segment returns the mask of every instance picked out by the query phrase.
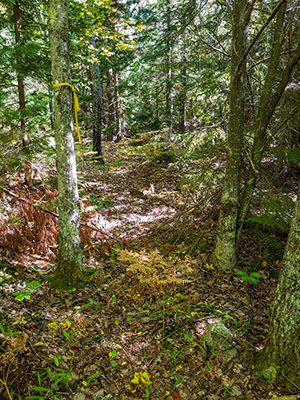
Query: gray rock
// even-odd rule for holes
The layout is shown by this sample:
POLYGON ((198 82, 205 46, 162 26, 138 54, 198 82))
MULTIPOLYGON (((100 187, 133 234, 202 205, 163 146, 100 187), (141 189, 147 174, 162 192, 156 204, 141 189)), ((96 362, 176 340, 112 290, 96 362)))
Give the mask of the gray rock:
POLYGON ((223 358, 225 362, 228 362, 236 356, 237 352, 234 346, 232 336, 230 330, 221 323, 218 322, 210 325, 205 334, 205 339, 206 343, 210 350, 215 352, 216 354, 219 352, 221 353, 221 357, 223 358))

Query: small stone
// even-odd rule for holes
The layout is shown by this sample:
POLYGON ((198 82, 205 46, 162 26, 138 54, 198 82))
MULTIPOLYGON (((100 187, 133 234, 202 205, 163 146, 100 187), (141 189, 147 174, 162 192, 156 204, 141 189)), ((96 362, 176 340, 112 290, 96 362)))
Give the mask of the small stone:
POLYGON ((225 362, 229 362, 233 358, 236 356, 237 352, 233 344, 232 336, 230 330, 226 326, 219 322, 213 324, 212 323, 205 333, 205 340, 209 348, 217 352, 220 351, 225 362))

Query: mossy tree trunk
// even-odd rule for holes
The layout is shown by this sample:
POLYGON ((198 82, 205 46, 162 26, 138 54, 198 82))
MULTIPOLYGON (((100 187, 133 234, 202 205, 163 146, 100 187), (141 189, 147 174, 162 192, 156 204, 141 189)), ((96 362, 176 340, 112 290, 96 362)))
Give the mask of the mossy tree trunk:
MULTIPOLYGON (((81 273, 82 267, 80 239, 80 210, 77 183, 76 164, 73 133, 73 101, 71 88, 67 86, 53 88, 53 103, 56 150, 58 192, 59 218, 59 242, 57 268, 55 273, 56 277, 66 283, 74 283, 81 273)), ((68 4, 67 0, 49 0, 49 6, 48 11, 49 15, 48 22, 51 58, 51 67, 53 83, 71 83, 71 79, 69 55, 69 41, 68 4)))
POLYGON ((300 284, 300 189, 293 219, 291 226, 283 260, 283 264, 272 310, 269 332, 264 349, 259 358, 258 368, 261 372, 266 371, 271 367, 278 366, 287 378, 299 387, 300 385, 300 284))
MULTIPOLYGON (((236 246, 238 250, 243 224, 248 214, 253 193, 260 175, 261 163, 266 146, 266 135, 268 126, 276 108, 290 79, 293 70, 300 58, 300 45, 294 49, 294 51, 287 55, 282 73, 280 70, 280 63, 282 48, 284 45, 284 38, 285 32, 284 28, 287 5, 285 1, 282 5, 277 15, 274 29, 270 59, 268 69, 268 73, 266 77, 261 96, 256 119, 254 141, 251 157, 251 162, 248 169, 241 199, 239 214, 237 234, 237 242, 236 246)), ((298 28, 298 33, 300 30, 299 25, 298 28)))
MULTIPOLYGON (((266 78, 262 88, 257 115, 255 119, 254 134, 254 141, 251 154, 248 158, 249 165, 243 190, 240 195, 240 184, 241 164, 243 153, 243 143, 244 129, 243 122, 245 117, 244 108, 244 80, 243 68, 246 48, 237 42, 242 40, 243 27, 245 33, 248 21, 241 17, 240 26, 235 26, 239 14, 248 16, 252 5, 247 6, 243 0, 236 0, 233 6, 232 39, 233 48, 232 53, 230 97, 230 112, 225 181, 222 195, 218 235, 215 249, 211 257, 211 261, 220 271, 234 268, 236 264, 238 251, 243 225, 249 211, 251 199, 259 177, 263 155, 266 147, 266 133, 271 119, 288 83, 294 68, 300 58, 300 45, 291 50, 284 58, 283 70, 281 65, 282 51, 285 44, 284 39, 285 33, 284 29, 287 4, 282 1, 275 13, 276 19, 271 46, 271 51, 266 78)), ((296 24, 293 35, 298 38, 300 26, 296 24)))
POLYGON ((236 264, 237 257, 236 250, 236 240, 240 193, 240 179, 242 163, 245 110, 244 109, 245 86, 246 82, 245 75, 245 61, 240 65, 247 48, 247 39, 248 27, 253 4, 251 4, 246 0, 234 0, 232 12, 232 50, 230 80, 230 106, 229 125, 227 145, 226 167, 225 178, 221 201, 221 207, 219 221, 219 226, 215 248, 211 256, 211 261, 218 269, 223 270, 233 268, 236 264))

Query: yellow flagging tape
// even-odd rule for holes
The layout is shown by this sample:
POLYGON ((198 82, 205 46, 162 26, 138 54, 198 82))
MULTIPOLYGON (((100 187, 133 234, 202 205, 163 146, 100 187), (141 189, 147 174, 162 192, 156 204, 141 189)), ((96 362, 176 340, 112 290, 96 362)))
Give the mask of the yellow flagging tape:
POLYGON ((76 124, 79 143, 81 143, 81 137, 79 129, 77 112, 80 110, 78 98, 75 89, 71 84, 65 82, 63 83, 59 83, 53 84, 53 87, 69 86, 72 90, 73 91, 74 105, 75 120, 76 124))

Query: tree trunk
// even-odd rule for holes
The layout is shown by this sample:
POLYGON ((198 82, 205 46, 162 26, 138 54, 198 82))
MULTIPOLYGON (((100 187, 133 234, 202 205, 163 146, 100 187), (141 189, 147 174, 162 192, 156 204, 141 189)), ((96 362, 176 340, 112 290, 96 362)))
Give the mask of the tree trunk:
POLYGON ((121 104, 119 92, 119 83, 118 72, 115 68, 114 72, 115 86, 115 92, 114 90, 115 96, 115 102, 116 122, 116 136, 114 137, 114 141, 119 141, 125 139, 126 135, 125 129, 124 126, 123 116, 121 108, 121 104))
POLYGON ((183 47, 181 60, 182 64, 181 71, 181 83, 182 87, 180 95, 180 118, 179 131, 183 134, 186 130, 186 114, 187 86, 187 64, 186 43, 186 34, 184 31, 183 40, 183 47))
MULTIPOLYGON (((80 238, 80 210, 77 183, 76 164, 72 124, 73 114, 73 107, 72 90, 67 86, 53 88, 54 127, 55 131, 57 172, 58 192, 59 220, 59 242, 57 267, 54 275, 65 283, 74 283, 81 273, 82 269, 80 238)), ((48 21, 49 31, 51 62, 51 67, 53 83, 70 83, 71 79, 69 55, 69 32, 67 0, 49 0, 49 5, 48 9, 49 17, 48 21)))
MULTIPOLYGON (((23 78, 19 73, 17 77, 18 82, 18 86, 19 104, 21 115, 21 124, 22 138, 23 148, 26 148, 28 145, 28 136, 26 132, 26 108, 25 97, 24 82, 23 78)), ((17 3, 13 6, 14 16, 15 38, 15 43, 19 42, 21 38, 20 27, 20 13, 19 4, 17 3)))
POLYGON ((172 87, 172 56, 171 33, 171 7, 170 0, 167 0, 167 35, 166 33, 167 41, 167 55, 166 53, 167 58, 166 62, 167 66, 167 70, 166 91, 166 117, 169 128, 170 135, 172 134, 173 122, 173 110, 172 87))
POLYGON ((240 64, 247 47, 247 35, 248 27, 251 11, 247 0, 234 0, 232 14, 232 49, 230 81, 230 104, 229 127, 227 145, 227 152, 225 178, 221 201, 221 205, 216 246, 211 256, 211 262, 220 270, 225 270, 233 268, 236 264, 237 259, 236 248, 236 240, 240 190, 240 179, 242 162, 244 127, 244 118, 245 112, 244 108, 245 86, 246 82, 245 75, 245 61, 240 68, 240 64))
POLYGON ((293 53, 289 56, 284 69, 278 83, 276 83, 278 78, 278 67, 280 63, 281 52, 283 43, 285 17, 286 13, 286 2, 281 7, 277 15, 274 32, 271 54, 268 71, 260 100, 259 111, 256 119, 254 141, 251 158, 251 163, 248 169, 245 184, 242 195, 238 222, 237 241, 236 246, 238 251, 243 224, 249 211, 251 199, 258 180, 261 167, 261 162, 266 146, 266 134, 269 123, 279 102, 290 79, 293 69, 300 59, 300 46, 297 47, 293 53))
MULTIPOLYGON (((102 153, 102 87, 101 82, 100 69, 98 63, 94 62, 90 67, 91 71, 92 84, 93 102, 93 151, 96 152, 95 157, 94 157, 99 163, 103 165, 104 161, 102 153)), ((95 37, 92 37, 91 41, 94 49, 96 49, 95 37)), ((96 51, 95 52, 95 57, 97 56, 96 51)))
MULTIPOLYGON (((272 309, 270 328, 264 349, 259 357, 257 371, 263 374, 266 379, 271 376, 272 367, 278 366, 287 378, 299 387, 300 385, 300 288, 299 284, 300 280, 300 189, 295 210, 284 255, 282 268, 272 309)), ((295 390, 292 384, 290 388, 295 390)))
POLYGON ((114 94, 113 79, 113 75, 112 68, 108 68, 107 72, 106 81, 106 92, 108 108, 108 121, 107 125, 109 129, 109 134, 108 132, 107 138, 108 140, 112 140, 114 136, 116 128, 115 125, 115 109, 114 94))

